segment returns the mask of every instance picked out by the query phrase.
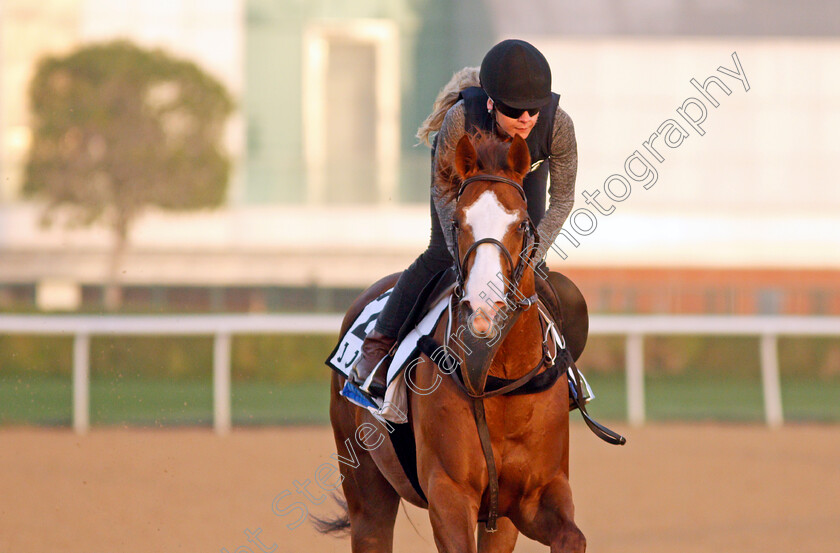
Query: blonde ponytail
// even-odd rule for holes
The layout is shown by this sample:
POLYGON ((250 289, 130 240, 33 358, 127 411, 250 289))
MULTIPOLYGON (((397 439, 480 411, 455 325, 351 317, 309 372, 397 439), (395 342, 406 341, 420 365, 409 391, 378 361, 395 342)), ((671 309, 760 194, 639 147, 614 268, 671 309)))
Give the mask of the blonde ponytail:
POLYGON ((432 112, 424 121, 419 128, 416 135, 420 142, 431 146, 430 136, 441 128, 445 116, 450 107, 457 103, 460 92, 468 87, 480 86, 479 77, 479 67, 465 67, 454 74, 450 80, 440 91, 434 103, 432 112))

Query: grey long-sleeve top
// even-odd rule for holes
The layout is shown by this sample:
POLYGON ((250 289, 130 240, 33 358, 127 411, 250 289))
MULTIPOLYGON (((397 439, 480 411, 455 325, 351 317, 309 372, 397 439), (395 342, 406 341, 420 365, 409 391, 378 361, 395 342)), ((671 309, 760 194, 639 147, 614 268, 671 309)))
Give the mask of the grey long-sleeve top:
MULTIPOLYGON (((538 227, 541 240, 537 259, 542 259, 550 246, 558 236, 562 226, 572 210, 577 168, 577 150, 573 122, 567 113, 558 104, 552 131, 551 152, 548 160, 550 180, 549 191, 549 204, 546 212, 538 227)), ((435 155, 435 175, 439 174, 437 165, 451 158, 452 151, 465 132, 465 112, 463 99, 448 110, 437 137, 437 147, 435 155)), ((451 222, 454 216, 455 200, 446 196, 445 187, 436 182, 432 182, 432 195, 449 251, 454 253, 454 241, 451 235, 451 222)))

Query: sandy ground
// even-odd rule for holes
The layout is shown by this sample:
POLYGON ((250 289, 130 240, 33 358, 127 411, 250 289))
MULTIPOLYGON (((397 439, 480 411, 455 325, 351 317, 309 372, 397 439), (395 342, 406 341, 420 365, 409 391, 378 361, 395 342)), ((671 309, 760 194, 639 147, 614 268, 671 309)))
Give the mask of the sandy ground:
MULTIPOLYGON (((297 517, 272 514, 272 500, 286 489, 305 502, 294 490, 294 482, 312 480, 313 498, 318 499, 315 472, 334 450, 330 429, 324 427, 240 429, 221 439, 204 429, 97 429, 82 438, 65 429, 0 428, 0 553, 29 551, 96 552, 197 551, 243 553, 260 551, 259 545, 247 541, 246 531, 257 533, 267 552, 276 543, 276 552, 350 551, 349 541, 317 535, 307 523, 293 530, 286 527, 297 517)), ((840 551, 840 426, 790 426, 774 431, 758 426, 687 425, 652 425, 639 429, 620 428, 631 440, 624 448, 605 445, 576 423, 572 435, 572 481, 579 525, 587 536, 590 552, 654 553, 735 552, 739 553, 814 552, 840 551)), ((406 552, 434 551, 427 514, 411 507, 398 516, 395 551, 406 552)), ((548 551, 544 546, 520 537, 516 552, 548 551)), ((329 512, 326 501, 311 512, 329 512)), ((293 496, 286 496, 281 505, 290 505, 293 496)))

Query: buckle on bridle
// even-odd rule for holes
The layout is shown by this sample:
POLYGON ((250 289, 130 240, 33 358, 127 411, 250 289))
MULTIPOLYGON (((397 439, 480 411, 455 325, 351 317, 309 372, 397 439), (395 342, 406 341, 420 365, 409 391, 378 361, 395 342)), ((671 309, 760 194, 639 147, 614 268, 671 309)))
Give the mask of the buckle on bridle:
POLYGON ((521 300, 517 302, 517 306, 524 309, 524 310, 528 310, 532 306, 536 304, 538 300, 536 295, 532 295, 532 296, 521 300))

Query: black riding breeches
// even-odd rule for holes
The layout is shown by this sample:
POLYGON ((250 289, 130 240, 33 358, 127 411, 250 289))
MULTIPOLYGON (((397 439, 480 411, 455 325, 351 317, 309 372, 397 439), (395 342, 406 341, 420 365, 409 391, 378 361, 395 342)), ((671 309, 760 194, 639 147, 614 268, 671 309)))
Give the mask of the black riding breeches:
POLYGON ((401 275, 378 318, 375 327, 377 331, 389 337, 396 337, 409 314, 419 293, 436 274, 453 266, 453 260, 447 246, 433 201, 431 207, 431 234, 429 246, 401 275))

